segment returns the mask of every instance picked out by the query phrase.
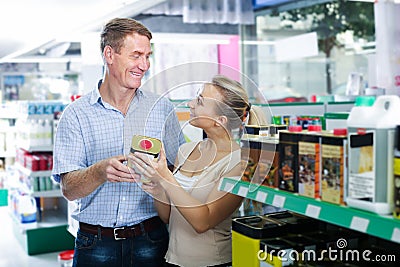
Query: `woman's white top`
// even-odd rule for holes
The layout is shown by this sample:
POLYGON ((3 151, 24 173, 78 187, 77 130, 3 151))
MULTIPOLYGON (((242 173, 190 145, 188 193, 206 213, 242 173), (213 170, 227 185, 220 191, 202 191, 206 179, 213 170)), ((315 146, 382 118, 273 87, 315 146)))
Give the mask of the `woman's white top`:
MULTIPOLYGON (((169 230, 170 234, 169 247, 166 256, 167 262, 177 265, 188 267, 195 267, 215 265, 231 262, 232 258, 231 243, 231 217, 229 217, 213 228, 201 234, 197 233, 175 206, 171 205, 171 210, 169 222, 169 230)), ((191 178, 183 175, 178 171, 199 142, 191 142, 181 146, 178 155, 178 166, 175 171, 174 175, 177 180, 188 193, 193 197, 206 204, 210 192, 219 184, 221 178, 238 164, 240 164, 241 156, 240 149, 235 151, 213 164, 209 166, 199 175, 191 178)))

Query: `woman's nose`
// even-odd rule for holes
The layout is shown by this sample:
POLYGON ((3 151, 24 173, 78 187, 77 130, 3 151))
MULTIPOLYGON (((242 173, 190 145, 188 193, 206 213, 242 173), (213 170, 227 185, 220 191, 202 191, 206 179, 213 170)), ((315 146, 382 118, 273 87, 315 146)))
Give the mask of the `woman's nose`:
POLYGON ((194 100, 192 100, 187 103, 187 107, 192 108, 194 108, 194 100))

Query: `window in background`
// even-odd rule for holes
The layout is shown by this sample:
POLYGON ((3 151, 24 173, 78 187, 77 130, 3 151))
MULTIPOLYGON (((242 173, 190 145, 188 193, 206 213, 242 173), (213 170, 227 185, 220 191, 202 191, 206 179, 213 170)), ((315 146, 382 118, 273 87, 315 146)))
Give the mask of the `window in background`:
MULTIPOLYGON (((257 83, 263 96, 270 102, 277 101, 305 101, 312 95, 345 94, 345 87, 349 74, 355 72, 363 74, 364 81, 368 82, 368 66, 372 63, 375 52, 374 21, 374 8, 373 3, 340 0, 301 8, 277 12, 278 9, 257 10, 256 15, 256 26, 242 26, 241 32, 242 42, 242 61, 243 71, 257 83), (303 41, 299 41, 295 37, 304 36, 310 33, 316 33, 318 49, 316 54, 304 53, 303 48, 313 46, 312 41, 305 46, 303 41), (291 41, 287 47, 286 52, 282 50, 282 46, 285 41, 291 41), (285 59, 285 53, 292 56, 285 59)), ((253 98, 261 98, 254 94, 253 98)))

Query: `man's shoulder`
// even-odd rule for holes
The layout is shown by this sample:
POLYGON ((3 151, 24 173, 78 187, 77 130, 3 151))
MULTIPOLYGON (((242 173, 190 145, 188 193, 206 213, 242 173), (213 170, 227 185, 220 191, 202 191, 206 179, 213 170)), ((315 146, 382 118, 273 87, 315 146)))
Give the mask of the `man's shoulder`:
POLYGON ((91 107, 91 103, 90 105, 91 93, 83 95, 81 97, 72 102, 67 105, 64 111, 65 112, 79 112, 79 110, 83 110, 84 111, 91 107))

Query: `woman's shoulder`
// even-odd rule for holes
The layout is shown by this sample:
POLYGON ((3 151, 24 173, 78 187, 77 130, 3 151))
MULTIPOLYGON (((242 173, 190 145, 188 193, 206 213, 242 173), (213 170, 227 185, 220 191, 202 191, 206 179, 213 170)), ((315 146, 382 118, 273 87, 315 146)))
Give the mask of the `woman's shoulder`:
POLYGON ((201 142, 203 141, 190 141, 192 142, 188 142, 183 144, 179 147, 179 150, 183 152, 184 151, 190 152, 201 142))

